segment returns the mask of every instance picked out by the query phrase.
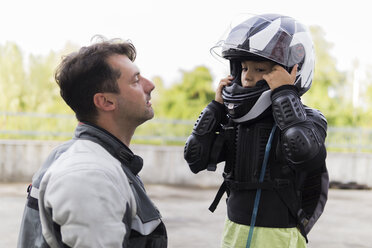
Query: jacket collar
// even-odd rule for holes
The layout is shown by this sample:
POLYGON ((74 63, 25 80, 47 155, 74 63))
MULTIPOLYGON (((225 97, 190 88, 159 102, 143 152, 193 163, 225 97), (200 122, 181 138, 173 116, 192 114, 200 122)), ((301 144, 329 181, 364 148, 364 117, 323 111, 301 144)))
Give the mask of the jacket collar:
POLYGON ((99 144, 107 150, 110 154, 121 162, 124 166, 128 167, 133 174, 136 175, 140 172, 143 166, 143 159, 135 154, 121 141, 106 130, 93 124, 84 122, 83 124, 81 121, 75 130, 75 138, 89 140, 99 144))

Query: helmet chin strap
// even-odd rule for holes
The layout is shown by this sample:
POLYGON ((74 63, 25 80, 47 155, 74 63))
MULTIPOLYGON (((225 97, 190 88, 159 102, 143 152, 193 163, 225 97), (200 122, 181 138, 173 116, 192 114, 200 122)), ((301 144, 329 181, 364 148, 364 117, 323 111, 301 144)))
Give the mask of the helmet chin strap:
POLYGON ((235 123, 240 123, 245 122, 249 120, 253 119, 257 117, 267 109, 271 104, 272 103, 271 98, 271 91, 269 88, 268 90, 263 92, 256 102, 254 106, 252 107, 250 111, 240 118, 232 119, 235 123))

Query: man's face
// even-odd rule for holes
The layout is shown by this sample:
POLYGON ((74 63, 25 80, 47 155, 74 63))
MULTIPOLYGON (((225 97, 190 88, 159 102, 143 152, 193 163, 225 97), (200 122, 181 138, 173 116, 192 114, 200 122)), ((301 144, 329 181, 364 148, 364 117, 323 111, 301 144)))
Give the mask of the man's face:
POLYGON ((136 65, 125 55, 114 55, 109 58, 108 61, 112 68, 121 72, 121 75, 117 82, 120 92, 115 95, 117 106, 115 113, 117 119, 123 123, 130 123, 137 126, 154 117, 154 112, 151 106, 151 92, 155 87, 152 82, 141 75, 136 65))
POLYGON ((263 79, 263 75, 271 72, 274 65, 274 63, 270 61, 243 61, 242 63, 241 61, 242 71, 241 78, 242 86, 245 87, 254 87, 258 81, 262 80, 263 79))

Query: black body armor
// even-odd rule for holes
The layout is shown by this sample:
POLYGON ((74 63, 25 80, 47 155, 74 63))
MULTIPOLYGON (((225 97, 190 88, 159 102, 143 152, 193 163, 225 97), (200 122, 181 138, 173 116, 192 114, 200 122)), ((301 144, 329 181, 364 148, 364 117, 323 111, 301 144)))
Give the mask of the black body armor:
POLYGON ((221 104, 214 101, 206 107, 209 117, 207 121, 202 114, 185 146, 185 158, 194 174, 205 169, 213 170, 213 166, 225 160, 224 180, 210 208, 211 212, 215 209, 224 192, 227 192, 227 213, 230 220, 239 224, 250 225, 255 197, 257 189, 262 189, 261 198, 255 226, 285 228, 298 226, 305 237, 323 211, 327 197, 328 185, 328 176, 325 163, 326 151, 324 144, 327 125, 325 118, 319 111, 303 106, 300 100, 297 90, 292 86, 283 86, 271 93, 272 105, 257 118, 243 123, 237 123, 227 116, 227 109, 221 104), (270 132, 275 124, 277 127, 272 142, 263 182, 258 182, 265 153, 265 147, 268 142, 270 132), (206 128, 200 131, 200 122, 206 128))

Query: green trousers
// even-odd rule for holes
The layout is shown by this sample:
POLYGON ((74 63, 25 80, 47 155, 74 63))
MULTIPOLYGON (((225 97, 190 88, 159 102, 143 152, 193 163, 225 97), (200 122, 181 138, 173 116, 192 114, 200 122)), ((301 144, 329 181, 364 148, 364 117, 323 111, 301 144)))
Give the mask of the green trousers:
MULTIPOLYGON (((258 227, 254 227, 253 235, 251 244, 250 248, 306 248, 306 241, 297 228, 276 228, 258 227)), ((235 223, 227 219, 225 223, 221 248, 245 248, 247 242, 249 230, 250 227, 248 226, 235 223)))

